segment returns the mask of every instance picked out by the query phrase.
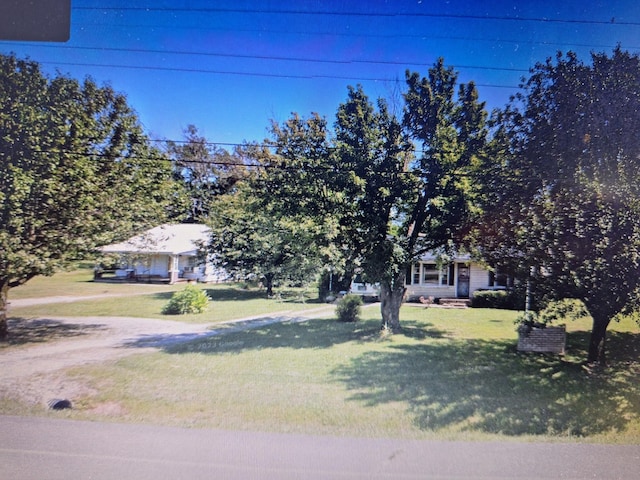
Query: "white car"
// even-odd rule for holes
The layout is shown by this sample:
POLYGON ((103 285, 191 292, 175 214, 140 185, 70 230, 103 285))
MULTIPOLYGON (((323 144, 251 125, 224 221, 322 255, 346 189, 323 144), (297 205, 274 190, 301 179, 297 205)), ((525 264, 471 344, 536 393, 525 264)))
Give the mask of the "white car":
POLYGON ((379 300, 380 294, 380 286, 378 283, 374 284, 367 283, 363 281, 361 275, 356 275, 352 281, 350 287, 350 294, 358 295, 363 297, 363 300, 367 299, 375 301, 379 300))

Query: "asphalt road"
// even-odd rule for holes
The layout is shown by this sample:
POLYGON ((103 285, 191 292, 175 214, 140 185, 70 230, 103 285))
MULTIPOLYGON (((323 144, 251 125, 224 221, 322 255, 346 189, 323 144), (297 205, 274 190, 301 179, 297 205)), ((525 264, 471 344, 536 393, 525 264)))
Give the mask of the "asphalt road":
POLYGON ((88 422, 46 418, 0 416, 0 478, 16 480, 86 479, 187 480, 306 479, 477 479, 606 479, 635 480, 640 478, 640 445, 552 444, 510 442, 500 443, 448 442, 348 438, 307 435, 188 429, 155 426, 88 422))

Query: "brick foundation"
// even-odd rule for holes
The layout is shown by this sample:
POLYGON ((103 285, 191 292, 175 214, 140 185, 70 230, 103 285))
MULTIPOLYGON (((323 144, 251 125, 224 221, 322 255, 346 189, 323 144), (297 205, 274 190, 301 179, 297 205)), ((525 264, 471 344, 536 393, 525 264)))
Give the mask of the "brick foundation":
POLYGON ((518 330, 518 341, 517 350, 524 352, 541 352, 561 354, 565 354, 566 334, 566 325, 561 326, 541 328, 521 326, 518 330))

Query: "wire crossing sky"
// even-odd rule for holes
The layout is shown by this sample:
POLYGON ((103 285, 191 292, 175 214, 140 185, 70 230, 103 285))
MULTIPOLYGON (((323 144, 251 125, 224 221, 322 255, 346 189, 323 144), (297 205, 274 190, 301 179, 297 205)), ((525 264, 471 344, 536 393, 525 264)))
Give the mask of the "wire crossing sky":
POLYGON ((347 85, 362 84, 370 98, 384 97, 399 109, 406 69, 425 75, 439 56, 459 72, 459 82, 474 81, 488 109, 504 106, 530 67, 561 51, 573 50, 586 62, 591 51, 610 52, 617 45, 632 52, 640 52, 640 4, 637 0, 607 1, 437 1, 422 0, 312 1, 285 0, 273 1, 139 0, 73 0, 70 39, 67 43, 0 42, 0 51, 41 62, 48 73, 61 72, 79 79, 89 76, 126 94, 152 138, 182 139, 182 129, 194 123, 209 141, 230 144, 265 139, 271 119, 282 123, 294 111, 304 116, 316 111, 333 123, 337 106, 347 98, 347 85))

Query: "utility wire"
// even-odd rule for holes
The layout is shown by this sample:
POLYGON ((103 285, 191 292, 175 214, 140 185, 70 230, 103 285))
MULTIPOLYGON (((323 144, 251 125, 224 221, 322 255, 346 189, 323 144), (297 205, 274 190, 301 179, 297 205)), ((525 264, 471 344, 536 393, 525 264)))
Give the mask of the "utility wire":
MULTIPOLYGON (((275 78, 304 79, 308 80, 325 79, 380 82, 397 82, 398 78, 368 77, 344 76, 325 74, 288 74, 256 72, 244 72, 227 70, 202 69, 178 67, 165 67, 115 64, 108 64, 77 62, 69 62, 41 61, 40 64, 51 65, 76 66, 83 66, 105 68, 116 68, 140 70, 161 71, 168 71, 188 73, 196 73, 258 77, 275 78)), ((507 85, 476 83, 473 84, 479 87, 517 89, 520 85, 507 85)))
MULTIPOLYGON (((37 44, 38 48, 56 48, 134 53, 141 53, 238 58, 277 61, 306 62, 311 63, 346 64, 396 65, 431 66, 431 63, 400 61, 346 59, 348 60, 263 55, 238 54, 181 50, 170 50, 85 46, 62 46, 46 44, 37 44)), ((175 67, 164 67, 76 62, 41 62, 57 65, 167 71, 179 71, 189 73, 201 73, 298 79, 331 78, 338 80, 378 81, 387 82, 396 79, 329 75, 321 74, 292 74, 231 71, 227 70, 194 69, 175 67)), ((406 16, 411 14, 401 13, 386 14, 380 13, 333 12, 292 10, 249 10, 214 8, 191 9, 187 8, 127 7, 73 7, 79 10, 140 11, 151 12, 155 11, 170 12, 192 12, 263 13, 284 13, 317 15, 406 16)), ((454 65, 460 69, 501 71, 527 73, 529 68, 499 67, 476 65, 454 65)), ((503 17, 438 14, 415 14, 430 17, 475 18, 505 20, 523 20, 525 17, 503 17)), ((466 37, 414 35, 423 38, 433 38, 484 41, 493 41, 488 39, 466 37)), ((571 23, 608 23, 603 21, 590 21, 574 19, 553 20, 549 19, 528 19, 527 20, 561 21, 571 23)), ((482 87, 515 89, 519 87, 514 85, 475 84, 482 87)), ((544 42, 538 42, 496 39, 492 40, 511 43, 551 44, 544 42)), ((594 47, 610 47, 602 45, 573 44, 573 46, 594 47)), ((0 45, 19 45, 11 42, 2 42, 0 45)), ((377 36, 374 34, 365 34, 365 36, 377 36)), ((357 36, 359 34, 343 34, 357 36)), ((618 21, 617 25, 624 24, 618 21)), ((341 34, 331 33, 336 36, 341 34)))
MULTIPOLYGON (((253 163, 225 161, 208 159, 178 160, 171 158, 159 156, 143 156, 135 155, 122 157, 104 153, 92 152, 84 152, 60 149, 43 149, 32 152, 50 155, 67 155, 83 157, 101 158, 123 163, 130 161, 161 162, 176 164, 184 169, 186 165, 195 164, 214 166, 246 168, 252 168, 268 170, 296 171, 341 174, 346 174, 353 171, 353 168, 342 167, 334 165, 287 165, 280 163, 253 163)), ((420 175, 428 175, 427 173, 416 169, 404 171, 392 171, 382 172, 368 168, 366 173, 380 175, 405 175, 409 176, 420 175)), ((474 178, 477 174, 462 172, 449 172, 448 175, 459 178, 463 177, 474 178)), ((277 146, 261 145, 268 148, 275 148, 277 146)), ((413 153, 424 153, 418 150, 413 153)), ((276 154, 274 158, 280 158, 276 154)))
MULTIPOLYGON (((611 49, 617 45, 577 43, 561 43, 549 41, 538 41, 523 39, 510 39, 466 36, 436 35, 423 33, 419 34, 406 33, 402 31, 391 34, 361 32, 344 32, 284 30, 240 28, 186 26, 174 25, 140 24, 82 23, 75 23, 74 27, 100 27, 133 29, 137 28, 146 29, 194 30, 250 33, 284 35, 346 37, 392 39, 405 38, 411 39, 464 41, 498 43, 518 45, 530 45, 591 48, 602 48, 611 49)), ((638 50, 640 46, 625 46, 626 49, 638 50)))
POLYGON ((348 80, 377 81, 385 82, 386 81, 395 81, 395 79, 385 78, 340 76, 325 74, 288 74, 257 72, 246 72, 227 70, 220 70, 196 68, 172 67, 143 66, 137 65, 107 64, 78 62, 60 62, 44 61, 38 63, 52 65, 77 66, 83 66, 109 68, 117 68, 141 70, 166 71, 182 72, 187 73, 200 73, 230 75, 264 77, 280 78, 303 79, 316 79, 320 78, 325 79, 348 80))
MULTIPOLYGON (((45 44, 37 46, 43 48, 85 50, 109 52, 140 53, 198 56, 251 59, 277 61, 340 64, 346 65, 351 64, 396 65, 432 66, 433 62, 426 63, 406 61, 371 60, 349 59, 345 60, 329 59, 323 59, 307 57, 292 57, 269 55, 235 54, 229 53, 207 52, 203 52, 179 50, 163 50, 124 48, 110 47, 86 46, 63 46, 45 44)), ((498 67, 467 65, 457 65, 456 68, 501 71, 528 72, 528 69, 505 67, 498 67)), ((22 44, 14 43, 17 46, 22 44)))
POLYGON ((215 7, 199 8, 151 7, 92 7, 74 6, 71 10, 82 11, 108 11, 149 13, 154 12, 191 13, 231 13, 265 15, 287 15, 347 17, 386 18, 439 18, 469 20, 521 22, 596 25, 627 26, 640 26, 640 22, 619 20, 614 18, 592 20, 584 19, 574 19, 538 17, 491 15, 437 13, 417 12, 370 12, 323 10, 268 9, 240 9, 215 7))

